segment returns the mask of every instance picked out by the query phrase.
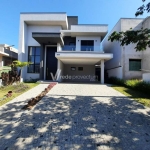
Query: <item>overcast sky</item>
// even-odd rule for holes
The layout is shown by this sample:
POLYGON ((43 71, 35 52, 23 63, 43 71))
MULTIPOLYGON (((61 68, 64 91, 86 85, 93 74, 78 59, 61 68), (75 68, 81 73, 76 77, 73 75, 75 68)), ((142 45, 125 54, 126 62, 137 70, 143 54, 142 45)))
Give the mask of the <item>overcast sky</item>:
MULTIPOLYGON (((79 24, 108 24, 109 30, 110 31, 114 26, 120 18, 135 18, 135 13, 138 7, 142 5, 142 0, 0 0, 0 44, 16 45, 13 47, 18 48, 19 34, 19 24, 20 12, 65 12, 70 16, 78 16, 79 22, 79 24)), ((138 17, 139 18, 144 18, 150 15, 146 13, 142 16, 138 17)), ((147 0, 148 3, 149 0, 147 0)))

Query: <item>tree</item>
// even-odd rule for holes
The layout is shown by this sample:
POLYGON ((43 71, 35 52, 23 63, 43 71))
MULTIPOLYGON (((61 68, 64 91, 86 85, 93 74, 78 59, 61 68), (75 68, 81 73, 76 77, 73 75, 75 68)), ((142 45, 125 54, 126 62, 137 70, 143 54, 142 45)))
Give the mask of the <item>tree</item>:
MULTIPOLYGON (((148 2, 147 5, 143 5, 138 8, 136 13, 135 14, 136 17, 143 14, 145 10, 146 11, 147 11, 148 14, 150 11, 150 2, 148 2)), ((142 0, 144 2, 147 0, 142 0)))
MULTIPOLYGON (((140 30, 135 30, 137 31, 132 30, 132 28, 129 28, 131 29, 124 32, 118 32, 114 31, 109 37, 108 40, 112 42, 115 41, 119 41, 121 46, 132 44, 136 44, 136 48, 135 46, 136 51, 141 51, 146 50, 147 47, 150 47, 150 29, 145 29, 141 28, 140 30)), ((150 11, 150 3, 149 1, 147 5, 143 5, 137 9, 137 13, 136 11, 135 16, 138 16, 143 14, 145 10, 148 14, 150 11)), ((141 0, 144 2, 147 0, 141 0)))
POLYGON ((30 62, 23 62, 16 60, 17 61, 13 61, 12 66, 13 67, 17 67, 18 68, 19 66, 20 70, 20 74, 19 72, 20 76, 21 76, 23 68, 26 66, 30 65, 32 63, 30 62))

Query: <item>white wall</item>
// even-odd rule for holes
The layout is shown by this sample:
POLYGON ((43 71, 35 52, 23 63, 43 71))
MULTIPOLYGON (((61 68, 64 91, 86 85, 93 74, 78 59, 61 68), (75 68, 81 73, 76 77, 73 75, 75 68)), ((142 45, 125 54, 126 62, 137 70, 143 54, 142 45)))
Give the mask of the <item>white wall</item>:
POLYGON ((118 67, 120 68, 116 68, 109 70, 108 71, 108 77, 116 77, 122 79, 122 67, 118 67))
POLYGON ((94 51, 97 51, 102 52, 101 48, 100 50, 101 37, 95 36, 90 36, 92 37, 88 36, 77 36, 76 39, 76 51, 80 51, 81 49, 81 40, 94 40, 94 51))
POLYGON ((115 42, 108 41, 108 39, 109 35, 115 31, 120 32, 121 30, 121 20, 119 20, 112 30, 107 36, 104 40, 102 44, 103 44, 103 48, 105 53, 113 53, 113 59, 111 59, 105 63, 105 69, 109 69, 123 65, 121 63, 121 57, 122 53, 121 50, 120 43, 115 41, 115 42))
POLYGON ((148 82, 150 82, 150 73, 144 73, 142 77, 143 79, 143 81, 148 82))
POLYGON ((0 54, 0 67, 4 66, 3 65, 2 60, 2 56, 0 54))
MULTIPOLYGON (((144 61, 143 61, 142 65, 142 69, 145 70, 150 70, 150 48, 146 47, 148 48, 146 50, 142 52, 142 57, 144 61)), ((150 29, 150 17, 148 17, 144 20, 143 24, 143 28, 147 28, 150 29)))
POLYGON ((62 76, 63 75, 64 69, 64 64, 59 60, 58 59, 57 68, 57 69, 61 69, 59 70, 61 71, 59 75, 61 75, 59 76, 58 76, 57 80, 60 82, 63 80, 59 77, 62 76))
MULTIPOLYGON (((140 71, 129 71, 129 59, 142 59, 142 52, 136 52, 135 48, 135 44, 131 44, 127 46, 120 46, 120 43, 115 41, 114 42, 108 41, 108 37, 107 36, 104 40, 103 45, 104 51, 107 53, 113 53, 114 58, 110 60, 105 63, 105 67, 106 69, 110 69, 115 67, 122 66, 122 76, 120 73, 119 77, 123 76, 122 77, 123 79, 140 78, 142 77, 142 72, 140 71)), ((129 30, 131 28, 135 30, 140 29, 141 29, 142 25, 142 23, 143 19, 120 19, 112 30, 108 36, 115 31, 117 31, 117 32, 129 30)), ((110 73, 110 74, 114 75, 114 73, 109 71, 110 73)), ((118 76, 117 74, 116 77, 118 76)))
MULTIPOLYGON (((129 59, 142 59, 142 52, 137 52, 135 49, 136 44, 129 44, 131 45, 123 46, 122 49, 122 55, 121 60, 122 58, 123 74, 123 78, 126 79, 131 79, 136 78, 141 79, 142 77, 142 72, 140 71, 129 71, 129 59)), ((143 19, 121 19, 121 31, 125 31, 130 29, 131 28, 135 30, 141 29, 142 27, 142 23, 143 19)))
MULTIPOLYGON (((95 76, 95 66, 93 65, 81 65, 83 64, 79 65, 75 65, 71 64, 73 65, 64 64, 64 68, 63 75, 67 76, 66 75, 72 76, 72 77, 77 75, 79 76, 83 76, 86 75, 84 76, 88 75, 95 76), (78 71, 78 67, 83 67, 83 71, 78 71), (71 67, 76 67, 76 70, 74 71, 71 70, 71 67)), ((77 81, 75 82, 80 81, 78 82, 82 81, 85 82, 83 81, 87 82, 85 81, 91 81, 89 79, 85 80, 87 79, 76 79, 72 80, 65 80, 67 81, 71 81, 72 82, 77 81)))
POLYGON ((107 34, 108 30, 108 25, 71 25, 71 31, 78 32, 101 32, 105 33, 106 32, 107 34))

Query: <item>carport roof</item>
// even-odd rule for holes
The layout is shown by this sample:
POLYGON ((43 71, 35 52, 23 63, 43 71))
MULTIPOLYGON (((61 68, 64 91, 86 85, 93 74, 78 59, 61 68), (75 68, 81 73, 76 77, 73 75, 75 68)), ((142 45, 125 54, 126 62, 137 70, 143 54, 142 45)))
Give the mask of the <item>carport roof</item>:
POLYGON ((55 53, 55 57, 60 60, 65 64, 82 64, 93 65, 100 64, 101 59, 102 60, 106 60, 105 61, 112 59, 110 58, 113 58, 113 54, 108 53, 106 54, 107 53, 95 52, 78 52, 73 51, 69 52, 59 52, 55 53))

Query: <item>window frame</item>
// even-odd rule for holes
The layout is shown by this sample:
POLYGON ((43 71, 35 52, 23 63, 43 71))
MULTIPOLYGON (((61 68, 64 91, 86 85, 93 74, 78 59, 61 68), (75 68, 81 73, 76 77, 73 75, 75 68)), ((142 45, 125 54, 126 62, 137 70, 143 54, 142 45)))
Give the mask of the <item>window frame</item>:
POLYGON ((76 67, 72 67, 71 66, 71 71, 75 71, 76 71, 76 67), (74 68, 74 70, 72 69, 74 68))
POLYGON ((131 59, 133 58, 129 59, 129 71, 141 71, 142 63, 142 59, 133 59, 135 58, 131 59), (133 68, 132 69, 131 62, 133 62, 133 61, 137 62, 135 61, 140 62, 140 67, 139 68, 141 69, 137 70, 133 68))
POLYGON ((84 67, 79 67, 78 66, 78 71, 83 71, 83 68, 84 67), (82 68, 81 70, 79 68, 82 68))
POLYGON ((31 62, 29 61, 30 57, 34 56, 32 57, 34 57, 34 63, 30 64, 27 68, 27 73, 38 74, 40 74, 40 62, 38 63, 35 62, 36 58, 35 60, 36 56, 40 57, 41 53, 41 50, 39 55, 36 55, 36 48, 42 48, 39 46, 29 46, 28 49, 28 62, 31 62), (30 55, 29 51, 30 53, 30 48, 34 48, 34 55, 30 55), (29 70, 29 66, 33 66, 33 68, 34 72, 30 72, 29 70), (35 72, 35 69, 38 64, 39 68, 39 72, 35 72))

